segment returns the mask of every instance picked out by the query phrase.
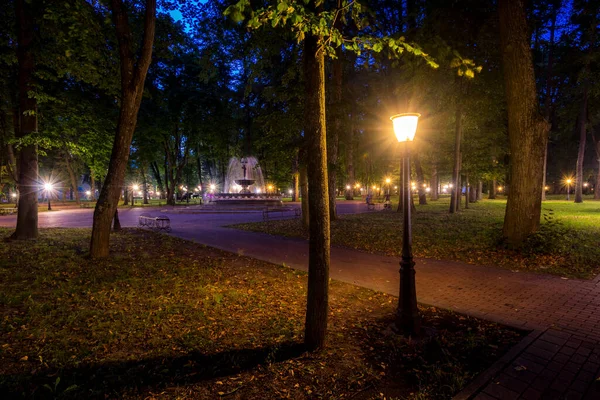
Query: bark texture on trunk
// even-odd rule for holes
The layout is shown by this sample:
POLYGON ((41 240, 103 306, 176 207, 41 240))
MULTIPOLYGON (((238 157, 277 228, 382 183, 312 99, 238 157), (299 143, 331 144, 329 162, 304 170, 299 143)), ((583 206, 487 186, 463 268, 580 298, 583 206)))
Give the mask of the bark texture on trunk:
MULTIPOLYGON (((34 70, 35 66, 32 48, 34 37, 34 28, 33 11, 31 3, 24 0, 15 1, 16 10, 18 75, 18 83, 19 105, 18 110, 19 128, 15 133, 16 138, 22 138, 37 131, 37 102, 35 97, 29 97, 29 92, 34 90, 34 70)), ((19 178, 17 184, 19 194, 16 230, 10 238, 18 240, 33 239, 38 238, 38 193, 39 187, 38 154, 36 145, 21 146, 18 157, 18 168, 19 178)))
POLYGON ((498 7, 502 57, 508 116, 509 149, 511 154, 510 173, 511 181, 503 228, 503 236, 510 245, 517 247, 521 246, 525 238, 539 228, 541 211, 541 197, 539 192, 543 179, 543 160, 548 137, 549 125, 539 112, 532 57, 528 34, 524 0, 499 0, 498 7))
POLYGON ((578 120, 579 124, 580 136, 576 169, 575 192, 575 203, 583 203, 583 166, 585 153, 587 132, 586 128, 587 124, 587 109, 588 91, 587 86, 584 89, 584 95, 578 120))
POLYGON ((128 18, 122 0, 112 0, 111 5, 113 20, 115 25, 119 51, 121 75, 121 105, 109 167, 94 213, 90 251, 90 256, 95 259, 109 256, 109 246, 110 228, 118 203, 128 161, 131 143, 137 122, 138 111, 141 103, 145 79, 151 60, 155 29, 156 11, 156 0, 146 0, 146 4, 143 39, 139 57, 135 56, 131 45, 132 37, 130 30, 128 18))
POLYGON ((345 191, 345 200, 353 200, 354 198, 355 183, 354 160, 354 115, 352 115, 351 122, 348 132, 347 140, 345 148, 346 164, 346 172, 348 181, 347 183, 350 187, 350 189, 345 191))
POLYGON ((330 251, 330 221, 328 188, 325 101, 324 54, 320 46, 320 41, 310 34, 304 42, 305 109, 304 114, 304 127, 307 145, 307 168, 309 188, 308 194, 310 218, 309 230, 310 234, 309 243, 308 287, 305 332, 305 344, 308 350, 314 350, 322 348, 325 344, 328 310, 328 294, 330 251))

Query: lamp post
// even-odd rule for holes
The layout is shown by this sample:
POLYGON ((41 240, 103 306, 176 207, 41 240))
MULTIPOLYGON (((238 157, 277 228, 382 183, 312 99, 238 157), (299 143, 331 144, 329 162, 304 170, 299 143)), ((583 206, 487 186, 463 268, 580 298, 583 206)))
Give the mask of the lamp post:
POLYGON ((395 134, 399 142, 404 142, 402 173, 402 187, 405 189, 400 191, 404 197, 402 201, 403 215, 403 228, 402 251, 400 266, 400 278, 399 299, 396 320, 397 329, 408 335, 415 335, 419 333, 421 325, 421 320, 417 306, 415 272, 412 252, 411 199, 410 164, 410 153, 409 142, 413 141, 415 135, 420 114, 416 113, 408 113, 404 114, 398 114, 391 117, 395 134))
POLYGON ((571 179, 567 179, 566 181, 567 187, 567 201, 571 200, 570 199, 570 185, 572 181, 571 179))
POLYGON ((44 189, 46 193, 47 199, 47 207, 48 211, 51 211, 51 201, 50 196, 53 189, 53 187, 52 183, 46 182, 48 183, 44 183, 44 189))

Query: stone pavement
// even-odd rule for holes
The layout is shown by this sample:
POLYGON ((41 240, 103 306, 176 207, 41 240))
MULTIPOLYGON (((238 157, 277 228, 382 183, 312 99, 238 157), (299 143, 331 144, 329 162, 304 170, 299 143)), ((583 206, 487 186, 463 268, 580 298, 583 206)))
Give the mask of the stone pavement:
MULTIPOLYGON (((492 267, 474 266, 462 263, 416 258, 418 302, 435 306, 533 331, 522 342, 455 397, 459 399, 600 399, 600 384, 595 382, 600 372, 600 278, 589 281, 565 279, 559 277, 509 271, 492 267)), ((303 270, 307 270, 307 241, 236 230, 224 226, 236 223, 262 220, 260 214, 183 214, 171 213, 172 235, 281 265, 303 270)), ((345 248, 332 247, 330 276, 334 279, 397 295, 399 286, 398 259, 345 248)), ((40 214, 40 226, 89 226, 91 222, 91 211, 76 210, 67 212, 40 214)), ((122 226, 135 226, 140 213, 150 211, 136 208, 119 212, 122 226)), ((364 204, 354 203, 339 208, 342 213, 364 211, 364 204)), ((14 226, 14 217, 0 217, 0 225, 14 226)))

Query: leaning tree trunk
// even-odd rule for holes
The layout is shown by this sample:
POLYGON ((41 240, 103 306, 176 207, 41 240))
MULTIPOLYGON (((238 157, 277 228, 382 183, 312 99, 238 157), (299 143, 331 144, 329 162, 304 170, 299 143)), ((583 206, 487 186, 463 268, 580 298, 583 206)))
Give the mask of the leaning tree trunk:
POLYGON ((325 344, 328 310, 328 294, 330 251, 330 224, 328 187, 325 105, 324 64, 324 51, 318 38, 312 35, 308 35, 304 43, 305 108, 304 113, 304 129, 306 137, 307 160, 307 168, 309 188, 308 194, 310 218, 309 231, 309 250, 307 306, 305 330, 305 346, 310 350, 322 348, 325 344))
MULTIPOLYGON (((339 139, 342 129, 342 120, 343 116, 342 109, 343 105, 342 98, 342 91, 343 79, 342 72, 343 70, 341 46, 336 49, 336 54, 337 58, 333 60, 332 71, 333 90, 332 93, 332 108, 333 114, 332 133, 328 139, 329 150, 328 157, 329 166, 328 170, 329 212, 330 220, 333 221, 337 219, 336 205, 337 187, 337 169, 339 146, 339 139)), ((341 19, 337 18, 336 24, 340 23, 341 19)))
POLYGON ((503 228, 503 236, 510 245, 520 247, 527 236, 539 229, 541 210, 541 197, 539 192, 543 179, 543 160, 548 138, 549 124, 539 112, 534 72, 526 18, 524 0, 499 0, 498 6, 499 14, 502 59, 508 117, 509 148, 511 156, 510 171, 511 181, 503 228))
MULTIPOLYGON (((35 95, 30 97, 29 93, 34 91, 34 69, 35 65, 32 48, 34 37, 33 7, 30 2, 23 0, 17 0, 15 4, 16 8, 17 42, 19 110, 19 129, 14 133, 17 139, 23 138, 37 131, 37 103, 35 95)), ((19 165, 18 169, 19 177, 17 184, 19 194, 16 230, 11 236, 12 239, 22 240, 27 239, 34 239, 38 237, 38 158, 37 147, 34 143, 21 147, 19 154, 19 165)))
POLYGON ((460 196, 460 164, 461 150, 460 152, 462 132, 462 103, 461 99, 457 99, 455 114, 455 144, 454 161, 452 179, 451 197, 449 213, 454 213, 459 210, 460 196))
POLYGON ((586 129, 587 115, 587 99, 588 95, 587 86, 584 89, 584 95, 579 117, 579 123, 580 137, 577 161, 576 169, 575 192, 575 203, 583 203, 583 165, 585 152, 587 131, 586 129))
POLYGON ((146 75, 151 61, 152 49, 154 39, 156 12, 156 0, 146 0, 143 40, 140 55, 136 60, 131 47, 131 34, 127 15, 122 0, 111 0, 111 6, 118 44, 121 69, 121 103, 119 117, 108 172, 101 191, 94 213, 90 253, 91 258, 101 258, 109 256, 109 246, 110 228, 118 203, 121 190, 124 180, 133 134, 135 130, 139 108, 141 103, 146 75))
POLYGON ((152 173, 157 183, 159 193, 160 192, 161 193, 160 198, 164 198, 164 188, 162 180, 158 166, 155 160, 150 163, 150 167, 152 171, 152 173))

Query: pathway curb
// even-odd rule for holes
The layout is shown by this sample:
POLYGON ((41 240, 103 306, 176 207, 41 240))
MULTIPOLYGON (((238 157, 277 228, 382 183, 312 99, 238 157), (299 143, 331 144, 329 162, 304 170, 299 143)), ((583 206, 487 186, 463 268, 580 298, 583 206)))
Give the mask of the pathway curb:
POLYGON ((453 400, 467 400, 471 399, 485 389, 485 388, 496 375, 515 360, 523 351, 545 332, 537 329, 532 331, 526 336, 516 345, 511 348, 506 354, 496 361, 493 365, 483 372, 476 376, 476 378, 457 394, 453 398, 453 400))

